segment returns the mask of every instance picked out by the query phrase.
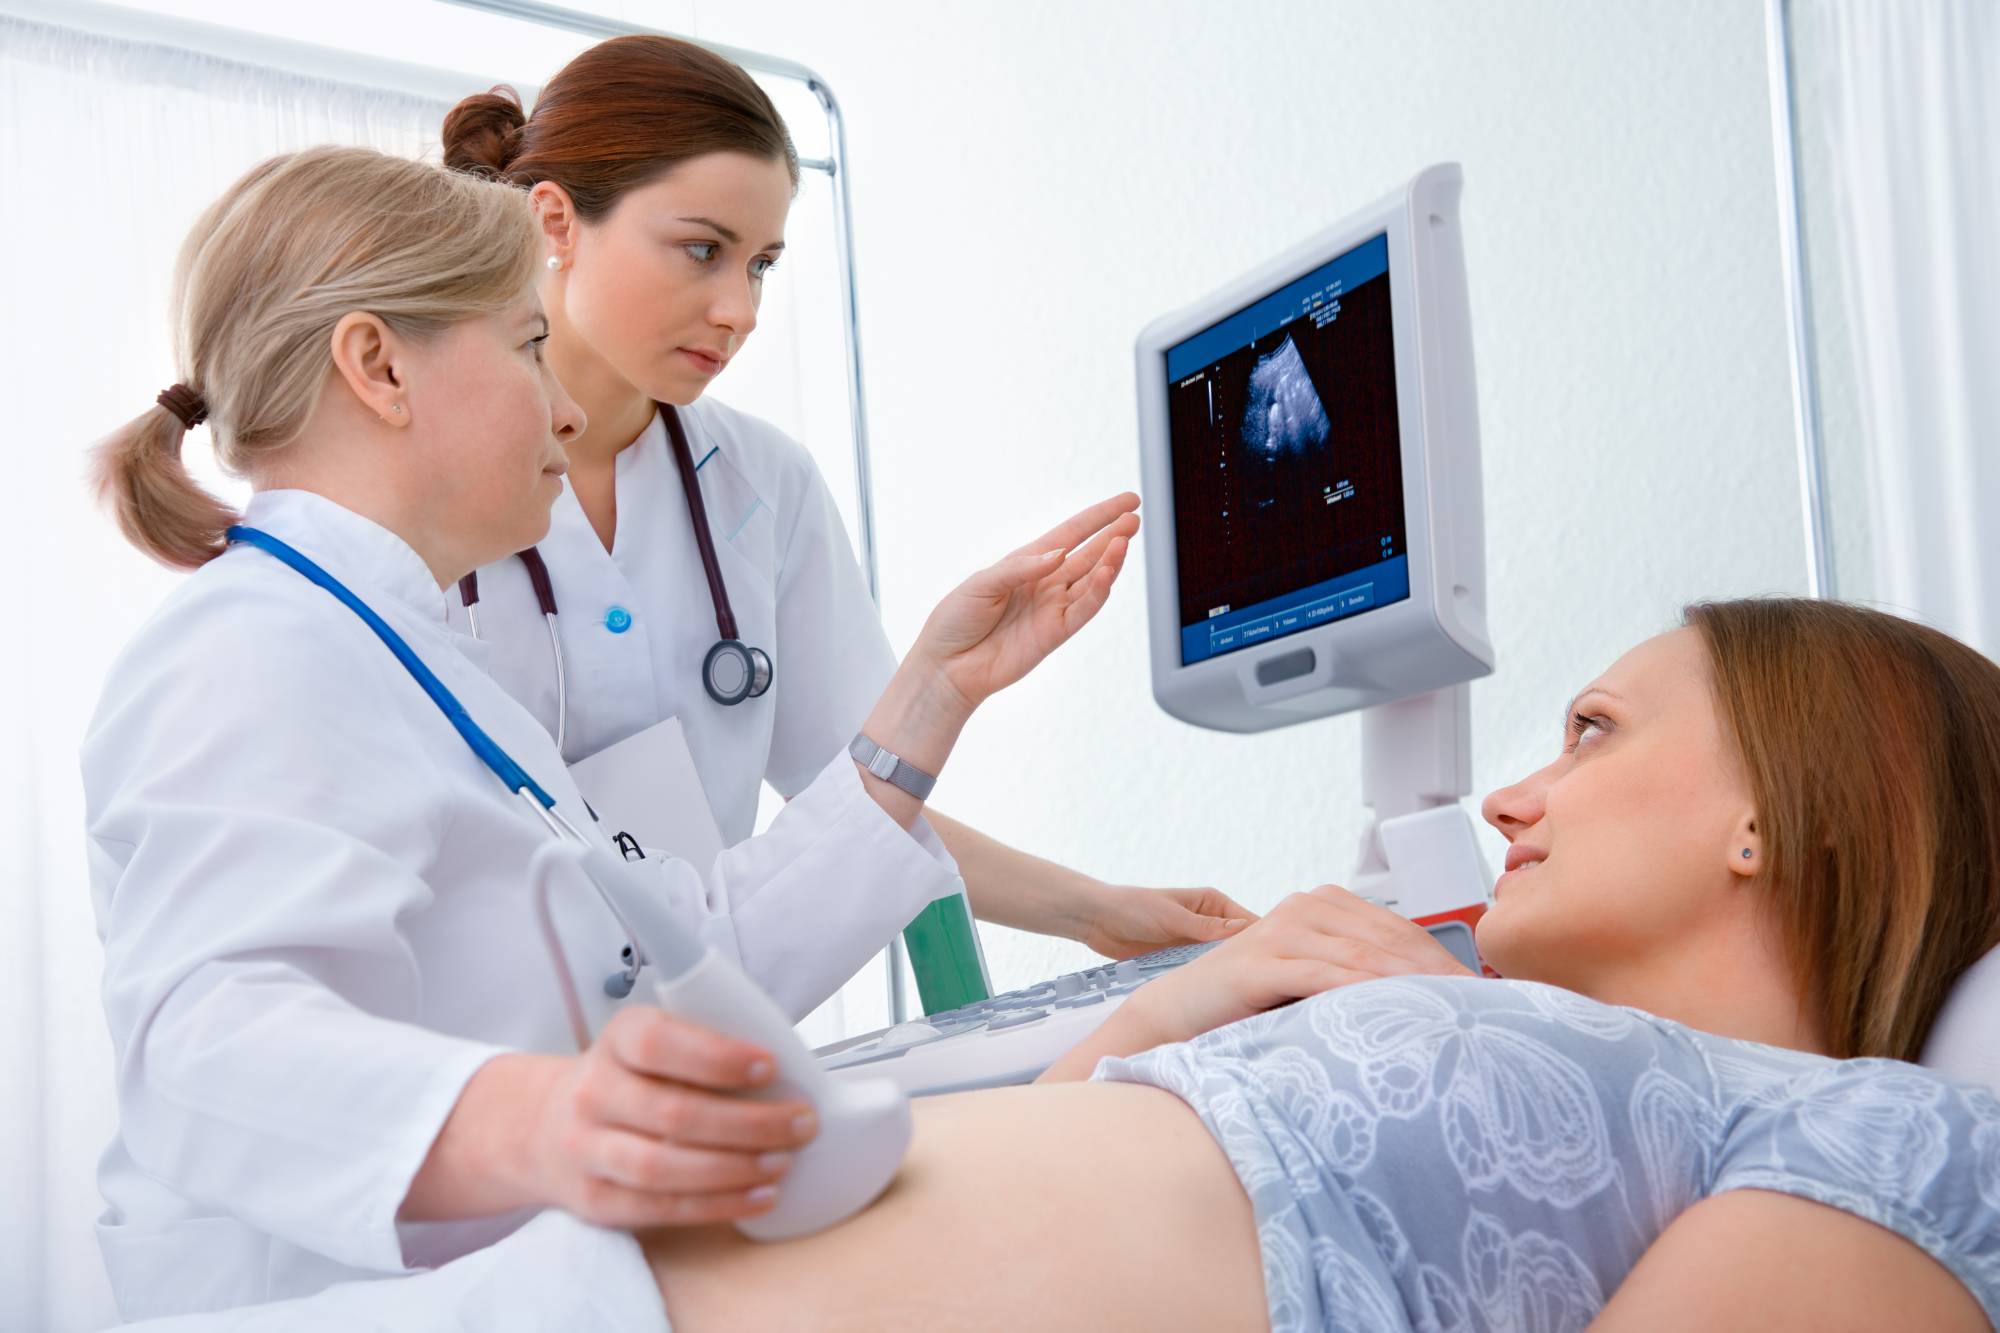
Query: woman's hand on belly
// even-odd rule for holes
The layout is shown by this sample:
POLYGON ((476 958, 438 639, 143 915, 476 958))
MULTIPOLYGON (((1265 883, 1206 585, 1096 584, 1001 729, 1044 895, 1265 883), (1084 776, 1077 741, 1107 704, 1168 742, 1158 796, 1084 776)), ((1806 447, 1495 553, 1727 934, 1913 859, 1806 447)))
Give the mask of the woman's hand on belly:
POLYGON ((489 1215, 524 1206, 558 1206, 596 1225, 629 1228, 700 1224, 752 1216, 770 1210, 793 1151, 810 1141, 818 1129, 810 1105, 801 1101, 759 1101, 740 1095, 769 1082, 775 1065, 768 1051, 671 1017, 657 1008, 635 1005, 615 1013, 586 1053, 569 1057, 518 1054, 496 1057, 471 1078, 428 1155, 398 1215, 406 1222, 489 1215))
POLYGON ((1186 1039, 1293 1001, 1356 982, 1401 975, 1473 975, 1421 926, 1334 885, 1290 896, 1273 911, 1199 959, 1142 987, 1090 1037, 1053 1064, 1038 1082, 1060 1082, 1087 1077, 1101 1057, 1127 1055, 1162 1044, 1186 1039))
POLYGON ((1424 929, 1391 910, 1362 899, 1337 886, 1327 885, 1288 897, 1276 909, 1215 950, 1137 991, 1126 1007, 1139 1006, 1154 1030, 1181 1041, 1224 1025, 1327 990, 1377 978, 1404 975, 1474 975, 1424 929))

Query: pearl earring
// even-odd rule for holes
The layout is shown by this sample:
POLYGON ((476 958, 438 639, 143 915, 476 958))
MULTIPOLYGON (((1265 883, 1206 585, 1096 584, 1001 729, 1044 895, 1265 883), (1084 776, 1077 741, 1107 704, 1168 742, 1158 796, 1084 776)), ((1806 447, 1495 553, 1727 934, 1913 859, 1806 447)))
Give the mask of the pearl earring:
POLYGON ((560 257, 555 255, 550 255, 545 262, 548 269, 553 272, 560 271, 563 265, 560 257))

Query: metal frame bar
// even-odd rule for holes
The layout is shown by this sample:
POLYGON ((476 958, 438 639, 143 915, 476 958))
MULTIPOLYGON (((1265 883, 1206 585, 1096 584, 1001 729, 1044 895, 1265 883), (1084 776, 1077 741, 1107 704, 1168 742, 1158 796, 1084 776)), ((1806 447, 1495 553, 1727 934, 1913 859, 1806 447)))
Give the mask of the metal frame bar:
POLYGON ((440 66, 402 62, 167 14, 141 10, 90 0, 0 0, 0 15, 115 42, 162 47, 256 68, 282 71, 306 79, 324 80, 449 104, 463 95, 469 73, 440 66))
MULTIPOLYGON (((817 159, 800 159, 801 168, 826 173, 834 195, 835 241, 844 311, 850 412, 856 476, 858 537, 862 566, 871 598, 879 604, 879 581, 872 499, 872 479, 862 366, 847 145, 841 108, 828 82, 810 67, 787 59, 696 39, 536 0, 442 0, 448 4, 598 38, 643 34, 676 36, 700 46, 751 71, 801 82, 821 105, 828 125, 829 156, 817 159)), ((888 995, 892 1023, 906 1018, 909 1005, 904 983, 904 944, 899 933, 889 944, 888 995)))
POLYGON ((1808 594, 1815 598, 1834 598, 1836 588, 1825 487, 1825 466, 1805 252, 1787 14, 1789 0, 1766 0, 1766 29, 1780 245, 1786 291, 1792 392, 1806 548, 1808 594))

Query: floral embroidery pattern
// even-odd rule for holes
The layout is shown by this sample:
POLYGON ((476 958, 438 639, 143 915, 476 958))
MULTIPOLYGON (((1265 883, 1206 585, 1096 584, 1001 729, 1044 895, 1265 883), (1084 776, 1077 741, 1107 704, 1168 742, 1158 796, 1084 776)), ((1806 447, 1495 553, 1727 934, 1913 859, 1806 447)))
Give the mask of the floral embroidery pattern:
POLYGON ((1583 1329, 1656 1237, 1694 1202, 1732 1187, 1801 1193, 1894 1229, 1943 1260, 2000 1323, 2000 1099, 1895 1061, 1835 1061, 1718 1037, 1530 983, 1426 976, 1354 985, 1134 1059, 1105 1061, 1097 1076, 1151 1083, 1177 1093, 1200 1114, 1234 1166, 1256 1210, 1273 1330, 1419 1330, 1424 1333, 1583 1329))

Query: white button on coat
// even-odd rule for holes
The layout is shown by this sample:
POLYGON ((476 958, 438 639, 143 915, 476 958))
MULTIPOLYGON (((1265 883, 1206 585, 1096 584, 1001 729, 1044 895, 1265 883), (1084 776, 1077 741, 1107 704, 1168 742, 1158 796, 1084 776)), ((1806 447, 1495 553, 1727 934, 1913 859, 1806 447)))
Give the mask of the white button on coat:
MULTIPOLYGON (((335 1281, 441 1264, 506 1234, 525 1217, 397 1226, 394 1213, 467 1078, 497 1050, 568 1051, 572 1039, 521 871, 548 831, 477 757, 381 641, 344 605, 262 551, 240 545, 187 579, 115 663, 82 752, 93 894, 105 955, 104 999, 115 1052, 121 1127, 100 1168, 100 1239, 122 1312, 129 1319, 307 1295, 335 1281)), ((865 793, 852 763, 842 754, 799 777, 799 793, 766 835, 721 854, 704 885, 693 866, 668 862, 662 887, 701 930, 723 911, 744 967, 797 1017, 821 1001, 957 875, 933 838, 904 832, 865 793)), ((444 596, 417 554, 390 532, 313 494, 259 493, 245 518, 319 563, 373 607, 576 822, 588 817, 547 732, 472 661, 481 650, 446 625, 444 596)), ((613 1008, 596 983, 615 968, 624 937, 593 893, 555 901, 556 924, 594 1026, 613 1008)), ((636 589, 634 638, 660 608, 636 589)))

